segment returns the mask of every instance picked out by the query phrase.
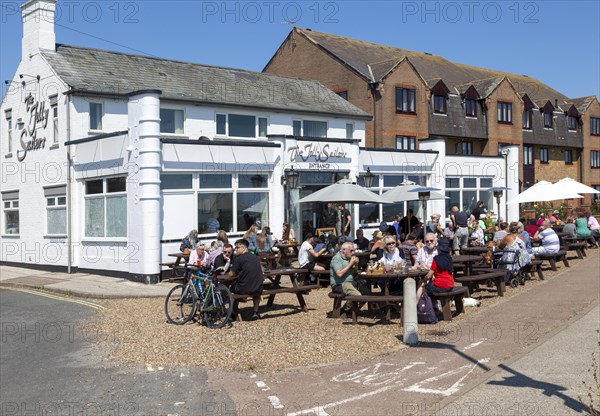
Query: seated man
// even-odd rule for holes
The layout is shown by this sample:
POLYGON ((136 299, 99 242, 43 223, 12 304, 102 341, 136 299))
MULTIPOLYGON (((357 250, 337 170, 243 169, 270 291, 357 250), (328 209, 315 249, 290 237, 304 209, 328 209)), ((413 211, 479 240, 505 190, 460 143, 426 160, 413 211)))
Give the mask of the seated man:
POLYGON ((494 244, 496 244, 501 240, 507 235, 508 235, 508 225, 506 222, 502 222, 499 226, 499 230, 496 231, 493 236, 493 240, 494 244))
MULTIPOLYGON (((253 311, 252 320, 261 319, 258 312, 263 286, 263 273, 261 264, 258 257, 248 251, 249 243, 247 239, 240 239, 235 242, 236 256, 232 264, 231 271, 229 272, 230 276, 237 276, 237 280, 232 288, 233 294, 247 295, 252 296, 253 302, 253 311)), ((237 310, 233 311, 232 320, 237 314, 237 310)))
MULTIPOLYGON (((360 296, 361 294, 354 284, 354 276, 359 259, 355 256, 353 254, 355 250, 353 242, 345 242, 342 246, 339 252, 334 255, 331 261, 330 268, 330 282, 333 292, 353 296, 360 296)), ((351 310, 351 302, 346 302, 342 309, 344 313, 343 318, 351 310)))
MULTIPOLYGON (((324 267, 316 263, 316 258, 327 251, 327 247, 323 247, 320 251, 315 252, 314 247, 314 238, 311 233, 307 233, 305 241, 302 244, 299 250, 298 261, 300 268, 308 270, 309 274, 314 270, 325 270, 324 267)), ((316 278, 310 274, 310 282, 316 282, 316 278)))
POLYGON ((537 247, 532 248, 534 255, 539 254, 554 254, 559 252, 560 248, 560 241, 558 236, 554 230, 550 227, 550 222, 546 220, 542 224, 534 236, 534 239, 539 237, 541 245, 537 247))
POLYGON ((216 257, 213 265, 214 269, 220 268, 222 270, 219 274, 224 274, 229 271, 230 267, 231 267, 231 263, 234 257, 233 252, 234 250, 231 244, 228 243, 223 246, 223 250, 221 254, 216 257))
POLYGON ((437 239, 434 233, 426 233, 425 236, 424 245, 418 252, 416 260, 416 264, 420 267, 426 269, 430 269, 433 261, 434 257, 438 255, 437 246, 437 239))

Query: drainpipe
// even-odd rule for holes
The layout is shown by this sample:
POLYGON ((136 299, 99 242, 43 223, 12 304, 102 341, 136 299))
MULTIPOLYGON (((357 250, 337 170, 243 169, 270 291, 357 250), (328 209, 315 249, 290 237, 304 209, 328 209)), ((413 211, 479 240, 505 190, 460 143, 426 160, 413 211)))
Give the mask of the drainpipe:
MULTIPOLYGON (((67 273, 70 274, 72 267, 72 227, 71 225, 72 221, 72 185, 71 187, 72 179, 71 164, 72 160, 71 155, 71 144, 67 148, 67 224, 67 248, 68 252, 67 267, 67 273)), ((67 94, 68 99, 67 102, 66 116, 67 132, 67 141, 71 141, 70 115, 71 95, 67 94)))
POLYGON ((370 82, 369 87, 371 91, 373 102, 373 147, 377 148, 377 134, 376 125, 377 121, 376 102, 377 92, 379 87, 379 83, 375 82, 370 82))

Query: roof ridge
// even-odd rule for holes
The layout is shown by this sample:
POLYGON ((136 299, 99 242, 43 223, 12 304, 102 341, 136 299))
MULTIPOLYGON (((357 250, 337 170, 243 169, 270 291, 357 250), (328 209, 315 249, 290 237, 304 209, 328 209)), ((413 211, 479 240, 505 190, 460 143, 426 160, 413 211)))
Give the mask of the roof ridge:
MULTIPOLYGON (((193 62, 163 58, 156 56, 150 56, 114 51, 105 49, 84 47, 64 44, 56 43, 56 47, 63 47, 88 51, 95 51, 117 55, 134 57, 148 59, 173 63, 177 63, 201 67, 219 69, 245 73, 276 78, 289 79, 318 84, 323 85, 320 81, 284 75, 278 75, 270 73, 249 70, 245 69, 228 67, 215 65, 211 65, 193 62)), ((49 52, 55 52, 57 51, 47 50, 49 52)))

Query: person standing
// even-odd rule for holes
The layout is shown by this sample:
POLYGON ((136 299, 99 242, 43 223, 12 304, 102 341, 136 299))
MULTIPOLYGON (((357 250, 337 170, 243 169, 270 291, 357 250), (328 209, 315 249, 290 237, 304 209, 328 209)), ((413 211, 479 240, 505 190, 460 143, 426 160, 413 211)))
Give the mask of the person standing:
POLYGON ((419 219, 413 215, 413 210, 408 208, 407 215, 400 220, 399 227, 402 231, 402 235, 403 237, 411 232, 419 223, 419 219))
POLYGON ((345 208, 344 203, 338 202, 337 206, 340 213, 340 235, 349 236, 351 235, 351 224, 352 218, 349 210, 345 208))
POLYGON ((323 210, 321 222, 321 228, 336 228, 337 223, 338 219, 338 213, 334 207, 332 202, 328 202, 325 209, 323 210))
POLYGON ((458 206, 453 206, 452 210, 451 219, 454 226, 454 232, 453 247, 456 254, 459 250, 468 247, 468 219, 467 215, 463 212, 459 210, 458 206))
POLYGON ((487 214, 487 210, 484 205, 483 201, 479 200, 477 203, 475 208, 472 213, 472 214, 478 222, 479 220, 481 215, 483 214, 487 214))
MULTIPOLYGON (((236 255, 231 266, 230 276, 237 276, 237 280, 232 287, 232 293, 251 296, 253 301, 253 311, 252 320, 260 319, 260 315, 258 311, 261 298, 261 294, 263 289, 263 273, 261 264, 258 257, 248 251, 249 243, 246 239, 240 239, 235 242, 235 247, 236 255)), ((236 316, 238 311, 234 309, 232 319, 236 316)))
MULTIPOLYGON (((345 242, 338 253, 333 256, 330 265, 330 284, 334 293, 340 293, 349 296, 360 296, 361 292, 356 287, 354 283, 354 276, 359 259, 353 255, 355 250, 353 242, 345 242)), ((346 317, 346 315, 350 310, 352 305, 350 302, 346 302, 342 309, 343 313, 342 317, 346 317)))

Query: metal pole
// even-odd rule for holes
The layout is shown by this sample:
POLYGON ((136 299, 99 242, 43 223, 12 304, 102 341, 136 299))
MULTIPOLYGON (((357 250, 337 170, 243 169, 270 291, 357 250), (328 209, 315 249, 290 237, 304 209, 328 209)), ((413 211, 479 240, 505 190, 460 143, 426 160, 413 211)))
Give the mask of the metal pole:
POLYGON ((403 337, 403 342, 407 345, 416 345, 418 342, 418 328, 417 311, 416 288, 416 284, 414 278, 405 278, 403 284, 403 311, 402 315, 403 337))

